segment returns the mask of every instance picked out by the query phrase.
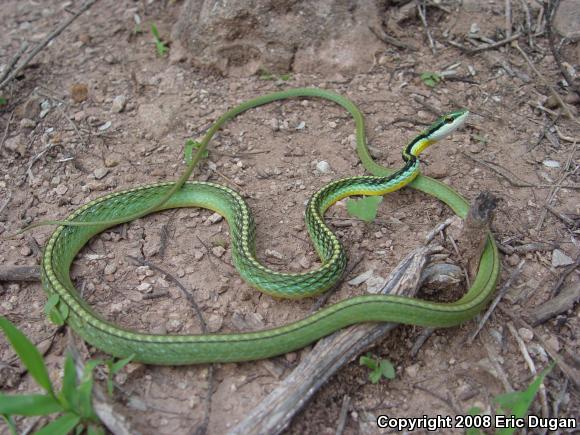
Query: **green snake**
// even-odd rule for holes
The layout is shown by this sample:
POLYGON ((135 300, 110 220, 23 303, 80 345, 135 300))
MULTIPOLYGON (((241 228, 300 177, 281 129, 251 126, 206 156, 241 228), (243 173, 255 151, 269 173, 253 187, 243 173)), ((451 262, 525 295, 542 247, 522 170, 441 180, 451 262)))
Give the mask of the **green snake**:
POLYGON ((121 328, 98 316, 81 297, 70 279, 70 267, 76 255, 92 237, 108 228, 160 210, 182 207, 201 207, 213 210, 225 217, 229 225, 232 243, 232 261, 246 282, 267 293, 278 297, 297 298, 315 295, 330 288, 341 279, 347 261, 343 246, 323 220, 326 209, 340 199, 354 195, 382 195, 408 185, 444 201, 459 217, 465 217, 469 205, 459 194, 444 184, 419 174, 419 154, 428 146, 444 137, 462 124, 469 112, 462 110, 445 115, 411 141, 403 150, 404 166, 398 170, 385 168, 374 162, 367 148, 363 115, 354 103, 342 96, 329 91, 312 88, 297 88, 269 94, 244 102, 225 113, 210 128, 202 140, 194 157, 176 182, 144 185, 100 197, 79 208, 63 221, 45 221, 32 225, 59 224, 46 244, 41 265, 43 286, 48 295, 58 295, 58 304, 64 304, 68 315, 67 322, 81 337, 94 346, 119 358, 134 354, 134 360, 145 363, 171 365, 218 362, 232 362, 262 359, 299 349, 328 334, 352 324, 364 322, 393 322, 434 327, 444 327, 456 325, 473 317, 483 308, 495 289, 500 269, 498 252, 493 237, 489 233, 477 275, 470 289, 460 300, 452 303, 440 303, 389 295, 363 295, 344 300, 320 310, 304 319, 280 327, 253 332, 185 335, 155 335, 121 328), (356 124, 357 152, 365 168, 373 175, 343 178, 325 185, 311 197, 306 207, 305 216, 307 229, 322 263, 319 268, 302 273, 282 273, 271 270, 257 261, 255 254, 255 227, 249 207, 240 195, 228 187, 208 182, 187 182, 189 177, 212 137, 225 123, 246 110, 275 101, 294 97, 317 97, 333 101, 350 112, 356 124))

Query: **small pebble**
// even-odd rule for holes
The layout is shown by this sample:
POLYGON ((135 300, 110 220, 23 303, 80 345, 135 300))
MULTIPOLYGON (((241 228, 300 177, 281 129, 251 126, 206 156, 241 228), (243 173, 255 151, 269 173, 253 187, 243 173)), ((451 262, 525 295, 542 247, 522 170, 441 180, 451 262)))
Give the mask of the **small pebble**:
POLYGON ((36 127, 36 122, 28 118, 23 118, 22 120, 21 118, 20 127, 23 128, 28 128, 32 129, 36 127))
POLYGON ((281 260, 285 257, 280 253, 277 251, 269 249, 267 249, 266 248, 265 253, 267 256, 281 260))
POLYGON ((215 213, 210 216, 209 215, 208 221, 212 224, 213 224, 217 223, 223 220, 223 216, 217 213, 215 213))
POLYGON ((370 278, 372 277, 374 273, 374 269, 370 269, 361 274, 354 278, 348 281, 348 284, 352 286, 357 286, 365 282, 370 278))
POLYGON ((520 261, 520 258, 518 254, 513 254, 507 257, 507 261, 510 266, 514 267, 518 265, 520 261))
POLYGON ((196 261, 198 261, 202 259, 204 255, 204 252, 200 250, 194 250, 193 254, 196 261))
POLYGON ((30 256, 32 253, 31 247, 25 246, 21 248, 20 247, 19 254, 23 256, 30 256))
POLYGON ((554 267, 567 266, 573 264, 574 262, 571 257, 570 257, 564 253, 564 252, 559 249, 555 249, 552 254, 552 266, 554 267))
POLYGON ((331 168, 328 162, 323 160, 321 161, 319 161, 316 165, 316 170, 320 173, 326 174, 331 172, 331 168))
POLYGON ((148 292, 152 287, 153 286, 149 283, 147 282, 143 282, 137 287, 137 291, 138 290, 142 292, 148 292))
POLYGON ((104 270, 104 274, 107 275, 111 275, 115 273, 117 269, 117 267, 116 263, 109 263, 105 266, 104 270))
POLYGON ((63 195, 68 191, 68 187, 64 184, 60 184, 56 187, 55 192, 59 195, 63 195))
POLYGON ((298 264, 304 269, 308 269, 311 267, 311 263, 308 257, 304 256, 301 256, 298 261, 298 264))
POLYGON ((419 372, 419 364, 415 363, 405 368, 405 371, 407 375, 411 378, 415 378, 419 372))
POLYGON ((127 101, 127 97, 123 95, 119 95, 114 98, 111 108, 111 111, 115 113, 119 113, 123 111, 125 108, 127 101))
POLYGON ((518 331, 518 332, 522 339, 526 342, 531 342, 534 336, 533 331, 529 330, 531 329, 524 328, 520 328, 518 331))
POLYGON ((223 256, 226 251, 226 250, 224 247, 220 246, 216 246, 212 248, 212 253, 218 258, 223 256))
POLYGON ((102 179, 103 178, 107 175, 109 171, 107 168, 102 167, 94 170, 93 174, 95 179, 98 180, 102 179))

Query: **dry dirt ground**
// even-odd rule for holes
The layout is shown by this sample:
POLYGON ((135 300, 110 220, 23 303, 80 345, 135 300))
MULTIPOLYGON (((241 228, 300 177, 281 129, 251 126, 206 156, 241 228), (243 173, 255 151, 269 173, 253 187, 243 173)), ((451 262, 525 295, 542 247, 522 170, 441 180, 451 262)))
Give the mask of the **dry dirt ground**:
MULTIPOLYGON (((368 138, 383 165, 399 166, 401 146, 435 118, 435 113, 466 106, 474 113, 468 126, 426 152, 423 172, 452 186, 469 199, 486 190, 501 198, 493 230, 504 251, 502 284, 521 260, 526 260, 521 273, 473 344, 465 343, 478 321, 434 333, 414 357, 409 354, 422 329, 402 326, 371 352, 394 363, 397 378, 374 385, 368 381, 368 371, 353 360, 326 384, 293 422, 286 433, 334 433, 344 396, 351 397, 344 433, 376 433, 375 416, 458 415, 475 406, 491 413, 494 397, 510 388, 524 390, 534 378, 521 350, 525 348, 538 371, 549 365, 550 352, 569 365, 572 374, 578 366, 578 311, 574 307, 530 330, 517 323, 554 296, 553 288, 568 266, 554 266, 578 258, 579 191, 563 186, 580 184, 576 145, 565 138, 579 138, 579 125, 545 106, 549 91, 514 47, 468 56, 443 42, 452 34, 463 38, 475 22, 481 35, 493 36, 504 27, 503 6, 490 2, 476 9, 429 10, 438 55, 432 55, 419 20, 411 20, 394 35, 421 48, 417 51, 405 51, 386 45, 369 72, 351 77, 292 74, 289 81, 248 78, 223 78, 192 68, 181 52, 158 57, 148 28, 153 21, 167 40, 180 4, 102 0, 51 43, 4 93, 9 103, 0 108, 0 234, 7 235, 35 220, 64 217, 80 205, 103 194, 145 183, 174 180, 184 167, 182 147, 187 138, 198 138, 221 113, 244 100, 286 87, 313 86, 334 90, 354 100, 366 116, 368 138), (456 78, 429 89, 419 78, 420 72, 457 70, 456 78), (570 218, 568 224, 545 209, 547 198, 554 209, 570 218), (123 111, 112 111, 120 96, 127 99, 123 111), (506 177, 490 169, 490 163, 512 173, 506 177), (141 32, 133 19, 136 13, 142 19, 141 32)), ((78 255, 72 278, 92 306, 106 318, 122 326, 159 333, 199 333, 199 322, 175 284, 150 268, 137 266, 127 256, 144 257, 173 274, 193 293, 212 331, 237 331, 276 326, 306 316, 313 300, 283 301, 259 294, 244 283, 232 267, 227 223, 211 221, 207 210, 187 209, 160 213, 113 229, 96 238, 78 255)), ((318 262, 303 225, 304 202, 316 189, 335 178, 365 173, 354 151, 354 123, 340 107, 320 100, 292 100, 252 110, 227 125, 210 146, 209 158, 194 177, 233 186, 245 195, 256 217, 258 254, 262 262, 276 269, 301 271, 315 266, 318 262), (331 167, 327 174, 315 169, 322 159, 331 167)), ((203 421, 208 366, 162 367, 132 364, 116 377, 115 401, 142 434, 190 434, 203 421)), ((383 276, 437 224, 452 214, 444 205, 412 190, 389 195, 380 207, 377 222, 367 224, 348 218, 343 204, 335 205, 327 215, 350 254, 365 256, 349 278, 371 269, 383 276)), ((270 360, 236 364, 217 364, 208 433, 219 434, 236 424, 310 351, 306 349, 270 360)), ((39 283, 2 282, 0 288, 0 313, 16 323, 43 351, 53 379, 60 375, 68 338, 46 319, 43 310, 46 298, 39 283)), ((3 0, 1 9, 0 64, 6 64, 23 41, 38 42, 64 18, 64 6, 78 6, 76 2, 3 0)), ((1 265, 35 265, 52 228, 43 227, 0 244, 1 265)), ((579 404, 575 382, 556 367, 545 382, 549 415, 577 416, 579 404)), ((23 375, 10 347, 1 339, 3 393, 20 393, 37 389, 28 374, 23 375)), ((520 42, 546 80, 562 92, 560 74, 544 38, 535 36, 533 48, 525 38, 520 42)), ((330 301, 365 293, 367 287, 342 284, 330 301)), ((562 53, 566 59, 579 59, 578 44, 564 44, 562 53)), ((580 285, 577 269, 566 277, 563 288, 580 285)), ((91 347, 81 350, 85 358, 106 356, 91 347)), ((530 413, 542 415, 541 401, 535 400, 530 413)), ((22 431, 32 420, 17 420, 22 431)), ((522 20, 523 12, 517 8, 513 19, 522 20)))

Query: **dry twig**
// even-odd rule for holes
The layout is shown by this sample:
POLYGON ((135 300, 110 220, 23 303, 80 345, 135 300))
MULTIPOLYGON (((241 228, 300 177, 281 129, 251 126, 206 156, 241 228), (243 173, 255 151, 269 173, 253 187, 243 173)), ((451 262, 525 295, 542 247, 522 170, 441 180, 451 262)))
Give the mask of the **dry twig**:
POLYGON ((513 45, 519 52, 526 61, 530 67, 542 82, 550 91, 560 106, 564 111, 569 118, 577 123, 578 122, 568 106, 564 102, 560 96, 556 91, 552 85, 548 83, 548 82, 535 66, 534 64, 524 51, 521 48, 517 42, 514 42, 513 45))
MULTIPOLYGON (((128 255, 127 257, 164 275, 171 281, 175 283, 195 312, 199 320, 203 334, 207 334, 209 331, 203 315, 192 294, 177 278, 165 270, 147 260, 128 255)), ((206 434, 211 411, 211 403, 213 391, 214 375, 214 365, 209 365, 208 372, 208 391, 205 400, 205 408, 204 418, 201 425, 195 429, 195 434, 206 434)))
POLYGON ((34 57, 48 45, 51 41, 57 37, 73 22, 81 15, 93 6, 98 0, 88 0, 77 12, 72 15, 53 31, 45 37, 45 39, 38 44, 29 54, 22 63, 12 70, 6 78, 0 82, 0 89, 2 89, 11 81, 31 62, 34 57))
POLYGON ((490 306, 481 319, 476 330, 472 334, 467 341, 468 344, 472 344, 475 339, 489 318, 492 313, 495 309, 500 301, 511 287, 512 283, 516 280, 520 273, 525 263, 525 260, 522 260, 516 267, 512 272, 509 277, 498 292, 496 296, 490 306))

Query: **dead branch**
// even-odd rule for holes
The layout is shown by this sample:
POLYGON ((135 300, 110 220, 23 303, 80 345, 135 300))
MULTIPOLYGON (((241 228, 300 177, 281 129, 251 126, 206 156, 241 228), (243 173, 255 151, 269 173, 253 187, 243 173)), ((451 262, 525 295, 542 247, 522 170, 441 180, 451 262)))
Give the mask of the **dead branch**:
MULTIPOLYGON (((233 435, 248 434, 277 434, 284 430, 294 416, 309 400, 318 389, 339 369, 382 338, 398 325, 391 323, 382 324, 358 324, 342 330, 320 340, 309 354, 303 358, 299 365, 251 412, 235 427, 229 432, 233 435)), ((396 294, 411 297, 417 293, 422 281, 422 271, 427 262, 427 256, 438 249, 424 246, 416 249, 404 258, 388 277, 380 294, 396 294)), ((444 226, 440 225, 436 231, 431 231, 428 238, 429 243, 444 226)), ((473 227, 474 232, 482 229, 473 227)), ((487 228, 482 232, 487 236, 487 228)), ((445 227, 450 222, 444 222, 445 227)))
POLYGON ((487 50, 491 50, 500 47, 518 39, 522 35, 519 32, 507 38, 497 42, 485 45, 480 46, 475 48, 470 48, 451 40, 447 40, 449 44, 457 48, 458 48, 466 54, 471 55, 479 53, 487 50))
POLYGON ((465 259, 468 273, 469 281, 473 282, 478 270, 479 260, 487 239, 487 235, 492 222, 493 214, 497 204, 497 198, 490 193, 485 192, 478 195, 472 204, 464 223, 462 234, 460 238, 461 241, 460 258, 465 259))
POLYGON ((527 319, 533 326, 537 326, 558 315, 572 309, 577 302, 580 301, 580 284, 577 283, 563 289, 558 296, 555 297, 540 305, 528 314, 527 319))
POLYGON ((372 26, 368 26, 369 30, 380 40, 386 43, 394 46, 399 48, 412 50, 416 51, 418 49, 412 45, 403 42, 385 33, 382 29, 378 29, 372 26))
MULTIPOLYGON (((391 323, 383 324, 359 324, 339 331, 319 341, 313 349, 287 377, 252 411, 235 427, 231 430, 230 435, 240 434, 278 434, 289 424, 292 418, 308 401, 317 390, 340 368, 383 337, 398 325, 391 323)), ((405 257, 387 279, 388 286, 383 294, 397 294, 412 297, 417 293, 421 273, 431 249, 427 247, 420 247, 405 257)))
POLYGON ((557 10, 559 6, 560 0, 549 0, 547 5, 546 18, 545 20, 546 30, 549 46, 555 61, 562 75, 570 87, 580 96, 580 88, 575 84, 574 80, 563 65, 559 51, 555 48, 554 35, 552 31, 552 23, 557 10))
POLYGON ((0 282, 5 281, 19 282, 20 281, 40 281, 40 266, 0 266, 0 282))

